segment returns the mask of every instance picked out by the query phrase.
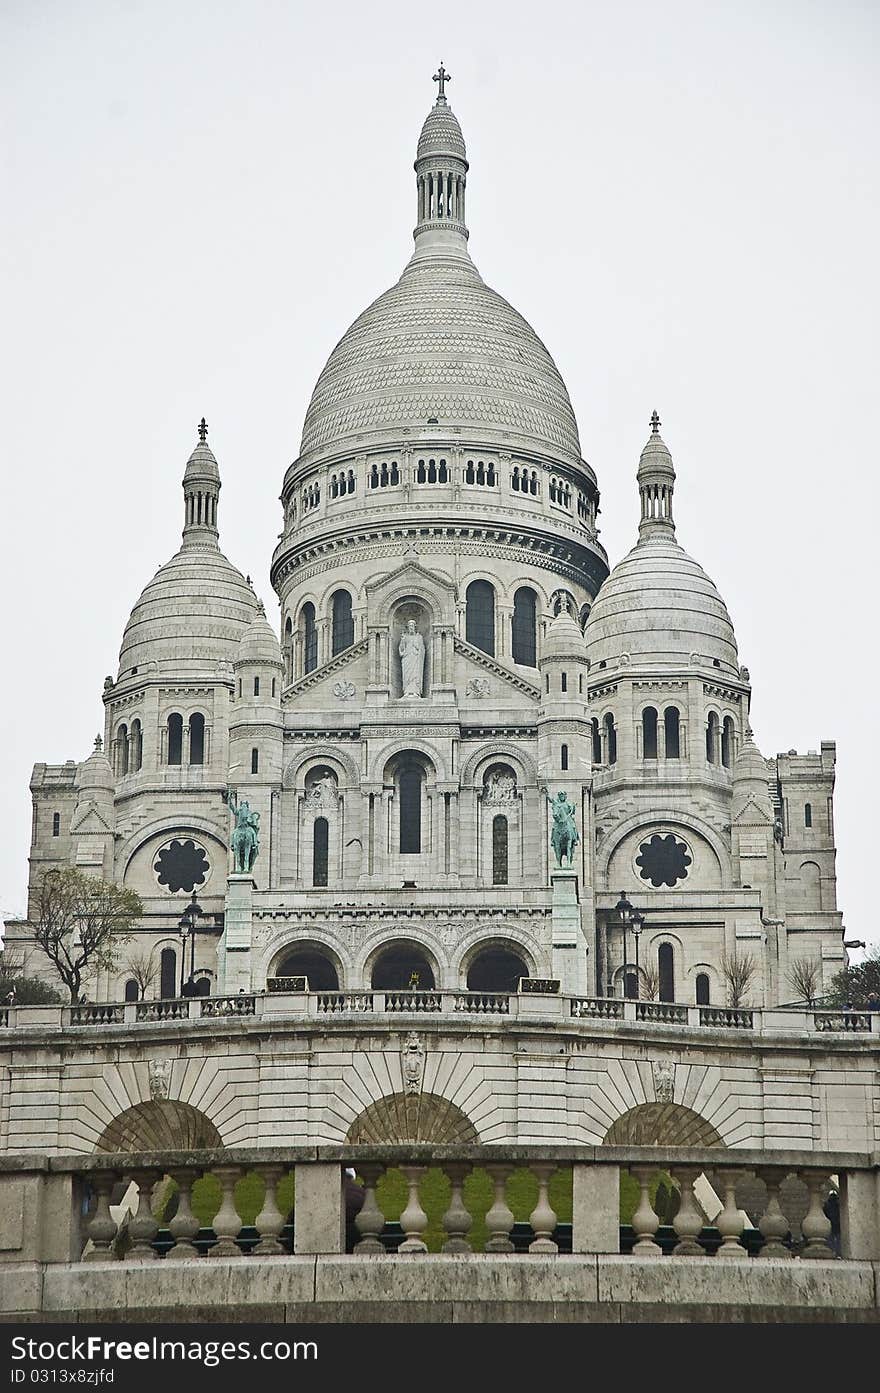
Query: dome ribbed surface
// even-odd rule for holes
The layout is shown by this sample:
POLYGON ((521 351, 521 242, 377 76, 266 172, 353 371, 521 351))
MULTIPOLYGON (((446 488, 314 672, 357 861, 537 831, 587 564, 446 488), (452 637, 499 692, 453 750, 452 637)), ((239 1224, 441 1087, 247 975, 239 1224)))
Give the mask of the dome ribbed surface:
POLYGON ((438 103, 431 110, 425 120, 420 135, 417 148, 417 159, 439 154, 451 154, 462 160, 466 160, 466 147, 461 127, 451 108, 445 103, 438 103))
POLYGON ((301 446, 301 456, 329 446, 343 447, 359 435, 400 445, 401 430, 422 431, 430 418, 436 418, 440 431, 459 426, 466 438, 495 443, 496 449, 508 442, 575 459, 581 457, 577 427, 567 390, 548 351, 529 324, 508 302, 487 286, 466 254, 411 262, 398 282, 365 310, 337 344, 319 378, 306 415, 301 446))
POLYGON ((711 663, 716 657, 728 671, 738 672, 736 638, 726 607, 715 585, 701 567, 670 537, 648 539, 635 546, 613 569, 600 590, 584 630, 592 669, 604 659, 609 665, 625 652, 633 659, 688 661, 692 652, 711 663))
POLYGON ((218 666, 234 662, 239 643, 257 612, 258 600, 245 578, 216 547, 205 546, 184 546, 153 577, 134 606, 124 632, 120 654, 120 678, 127 676, 132 667, 138 667, 140 676, 149 671, 181 676, 215 672, 218 666))
POLYGON ((243 635, 239 643, 235 661, 241 663, 273 664, 282 667, 283 662, 280 644, 261 609, 243 635))

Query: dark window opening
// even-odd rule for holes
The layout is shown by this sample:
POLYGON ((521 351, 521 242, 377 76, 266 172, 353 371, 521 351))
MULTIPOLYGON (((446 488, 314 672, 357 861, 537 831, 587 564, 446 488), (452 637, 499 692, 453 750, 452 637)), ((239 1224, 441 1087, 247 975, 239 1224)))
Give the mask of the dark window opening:
POLYGON ((660 1002, 671 1002, 675 1001, 674 980, 674 955, 672 946, 668 944, 661 944, 658 950, 659 998, 660 1002))
POLYGON ((728 715, 724 720, 721 735, 721 761, 723 766, 729 768, 732 763, 734 739, 734 726, 733 719, 728 715))
POLYGON ((561 768, 563 771, 567 771, 569 766, 569 753, 567 744, 562 744, 561 749, 561 768))
POLYGON ((354 624, 352 612, 352 598, 348 591, 340 590, 334 593, 332 601, 332 655, 334 656, 343 651, 354 643, 354 624))
POLYGON ((710 980, 708 975, 704 973, 700 973, 696 975, 695 988, 695 1001, 698 1006, 706 1006, 710 1004, 710 980))
POLYGON ((595 765, 602 765, 601 735, 598 718, 593 718, 591 722, 592 746, 592 763, 595 765))
POLYGON ((200 765, 204 764, 205 748, 205 716, 199 712, 191 714, 189 723, 190 739, 189 761, 190 765, 200 765))
POLYGON ((309 988, 314 991, 335 991, 339 989, 339 977, 334 963, 321 953, 315 950, 303 948, 295 951, 284 958, 277 970, 276 977, 289 977, 302 976, 307 977, 309 988))
POLYGON ((136 718, 131 725, 131 745, 130 766, 133 772, 141 771, 143 759, 143 735, 141 721, 136 718))
POLYGON ((643 758, 656 760, 658 756, 658 717, 656 709, 652 707, 646 707, 642 714, 643 758))
POLYGON ((512 655, 514 663, 536 667, 536 617, 537 609, 535 592, 527 587, 521 587, 515 592, 512 625, 512 655))
POLYGON ((804 824, 806 828, 812 828, 812 808, 810 803, 806 803, 804 807, 804 824))
POLYGON ((400 854, 421 854, 421 811, 422 771, 418 766, 408 765, 401 770, 398 781, 399 807, 399 842, 400 854))
POLYGON ((562 671, 561 676, 561 690, 563 693, 567 692, 568 687, 567 678, 567 673, 562 671))
POLYGON ((251 753, 251 773, 256 775, 259 771, 259 753, 258 748, 252 748, 251 753))
POLYGON ((492 829, 492 885, 506 885, 508 881, 508 819, 503 815, 497 815, 493 818, 492 829))
POLYGON ((315 819, 313 830, 313 871, 312 882, 314 886, 328 886, 329 850, 329 827, 328 820, 322 816, 315 819))
POLYGON ((488 654, 494 656, 495 647, 494 588, 485 580, 476 580, 468 586, 466 594, 466 637, 467 641, 488 654))
POLYGON ((52 818, 52 836, 57 838, 60 834, 60 813, 54 812, 52 818))
POLYGON ((378 957, 372 972, 371 986, 373 990, 399 991, 409 989, 415 977, 419 990, 434 990, 435 983, 433 971, 423 951, 418 946, 404 942, 391 945, 378 957))
POLYGON ((172 765, 180 765, 182 761, 183 733, 183 717, 178 713, 172 713, 167 719, 167 764, 172 765))
POLYGON ((617 760, 617 739, 613 716, 611 713, 607 713, 604 720, 607 760, 608 764, 615 764, 617 760))
POLYGON ((175 949, 167 947, 161 950, 160 961, 160 995, 162 999, 170 999, 176 997, 178 993, 177 978, 177 959, 175 949))
POLYGON ((521 957, 513 951, 499 946, 482 949, 472 962, 467 975, 467 987, 468 991, 491 992, 516 992, 521 978, 530 976, 529 969, 521 957))
POLYGON ((258 675, 253 678, 253 693, 254 697, 258 697, 260 694, 260 679, 258 675))
POLYGON ((716 712, 709 712, 706 729, 706 758, 708 763, 718 763, 719 757, 719 720, 716 712))
POLYGON ((125 982, 123 998, 125 1002, 138 1002, 140 995, 139 987, 137 981, 133 979, 129 979, 125 982))
POLYGON ((301 613, 302 634, 303 642, 303 670, 306 675, 316 669, 318 658, 318 637, 316 623, 315 606, 308 600, 303 606, 301 613))
POLYGON ((667 759, 680 759, 680 714, 678 708, 673 706, 666 708, 664 715, 665 755, 667 759))

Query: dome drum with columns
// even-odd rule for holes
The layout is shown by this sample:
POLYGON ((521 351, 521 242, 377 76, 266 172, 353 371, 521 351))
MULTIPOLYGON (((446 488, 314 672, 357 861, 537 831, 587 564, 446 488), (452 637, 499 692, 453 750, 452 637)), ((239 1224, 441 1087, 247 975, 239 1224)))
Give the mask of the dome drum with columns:
POLYGON ((82 765, 35 766, 31 891, 47 867, 70 862, 138 890, 146 910, 133 944, 90 985, 93 999, 118 1000, 131 989, 131 955, 152 952, 157 967, 147 995, 174 996, 189 973, 176 925, 193 894, 204 912, 194 958, 198 989, 234 993, 304 976, 321 991, 421 987, 512 991, 521 977, 556 977, 570 994, 612 996, 627 992, 696 1004, 726 1004, 725 962, 753 958, 752 1004, 790 1001, 792 959, 815 958, 826 983, 843 962, 831 813, 835 746, 765 760, 750 733, 751 686, 724 601, 704 570, 678 543, 672 510, 676 473, 655 412, 638 466, 639 540, 611 572, 597 534, 597 478, 583 457, 569 395, 549 352, 529 324, 482 279, 468 252, 465 140, 445 94, 449 76, 441 64, 436 98, 417 145, 415 249, 399 280, 356 319, 327 359, 307 409, 299 455, 283 478, 284 529, 270 567, 280 607, 276 631, 248 581, 219 550, 219 472, 203 420, 185 470, 183 544, 142 591, 124 631, 117 680, 106 679, 103 744, 82 765), (250 871, 234 870, 231 814, 246 804, 260 843, 250 871), (564 794, 579 835, 568 865, 556 865, 550 800, 564 794), (621 893, 645 917, 637 950, 617 907, 621 893))

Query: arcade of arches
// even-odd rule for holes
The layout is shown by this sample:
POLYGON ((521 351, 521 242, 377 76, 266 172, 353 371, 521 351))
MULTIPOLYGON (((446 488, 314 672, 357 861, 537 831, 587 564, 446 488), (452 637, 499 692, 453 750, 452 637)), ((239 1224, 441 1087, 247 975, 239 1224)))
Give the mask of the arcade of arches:
MULTIPOLYGON (((437 986, 435 972, 424 950, 417 944, 403 939, 390 943, 380 951, 373 964, 368 981, 363 984, 366 989, 392 991, 412 989, 435 990, 437 986)), ((493 942, 474 953, 467 968, 466 989, 475 992, 517 992, 521 978, 530 976, 530 967, 516 945, 493 942)), ((274 973, 276 979, 306 977, 310 991, 339 991, 341 986, 338 968, 328 952, 319 946, 304 944, 286 952, 274 973)), ((360 983, 347 984, 357 989, 360 983)))

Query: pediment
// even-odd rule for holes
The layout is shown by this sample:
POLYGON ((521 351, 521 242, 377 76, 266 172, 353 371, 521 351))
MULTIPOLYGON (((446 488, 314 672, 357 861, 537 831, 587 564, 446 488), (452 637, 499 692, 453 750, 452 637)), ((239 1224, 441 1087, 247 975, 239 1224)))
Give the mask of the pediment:
POLYGON ((317 707, 338 719, 338 723, 345 724, 351 716, 358 721, 369 679, 369 639, 363 639, 345 650, 327 663, 288 686, 282 694, 282 708, 317 707))
POLYGON ((70 832, 81 835, 90 833, 95 834, 106 834, 112 831, 111 826, 100 811, 95 803, 90 803, 81 810, 76 808, 70 827, 70 832))
POLYGON ((454 642, 455 664, 455 685, 460 703, 465 704, 484 702, 489 708, 500 695, 508 699, 513 691, 533 703, 539 703, 541 694, 537 671, 533 681, 491 656, 456 636, 454 642))
POLYGON ((732 825, 737 827, 745 825, 754 826, 771 827, 773 822, 772 815, 757 802, 750 797, 741 810, 735 813, 732 818, 732 825))

